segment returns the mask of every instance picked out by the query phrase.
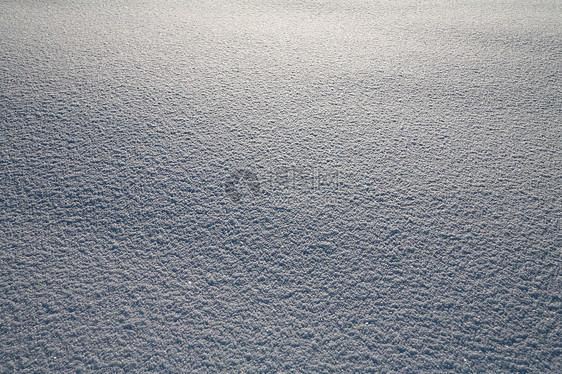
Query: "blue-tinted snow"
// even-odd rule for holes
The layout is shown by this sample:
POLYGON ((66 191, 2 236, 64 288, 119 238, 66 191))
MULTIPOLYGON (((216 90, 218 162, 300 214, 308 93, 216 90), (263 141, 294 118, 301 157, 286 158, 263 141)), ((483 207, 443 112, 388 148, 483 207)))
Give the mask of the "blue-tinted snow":
POLYGON ((561 372, 561 250, 562 8, 558 1, 395 2, 358 0, 340 1, 40 1, 2 1, 0 16, 0 367, 2 372, 80 371, 243 372, 561 372), (259 194, 249 187, 252 174, 260 181, 259 194), (321 184, 320 173, 338 175, 321 184), (233 201, 230 185, 239 192, 240 202, 233 201))

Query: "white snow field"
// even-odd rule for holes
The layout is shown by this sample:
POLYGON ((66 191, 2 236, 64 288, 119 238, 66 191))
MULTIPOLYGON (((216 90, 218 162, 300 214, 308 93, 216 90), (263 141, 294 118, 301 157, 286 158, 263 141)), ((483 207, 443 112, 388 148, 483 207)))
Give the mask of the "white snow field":
POLYGON ((553 1, 226 0, 222 1, 138 0, 0 0, 0 372, 173 372, 562 373, 561 277, 562 155, 562 2, 553 1))

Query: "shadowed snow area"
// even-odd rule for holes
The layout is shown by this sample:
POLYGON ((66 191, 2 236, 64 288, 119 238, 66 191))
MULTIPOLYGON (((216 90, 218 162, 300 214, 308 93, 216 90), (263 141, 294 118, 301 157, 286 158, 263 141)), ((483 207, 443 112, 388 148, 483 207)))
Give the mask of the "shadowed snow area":
POLYGON ((167 1, 3 0, 0 15, 0 372, 147 372, 351 372, 562 373, 561 285, 562 139, 562 9, 559 1, 438 1, 296 0, 167 1))

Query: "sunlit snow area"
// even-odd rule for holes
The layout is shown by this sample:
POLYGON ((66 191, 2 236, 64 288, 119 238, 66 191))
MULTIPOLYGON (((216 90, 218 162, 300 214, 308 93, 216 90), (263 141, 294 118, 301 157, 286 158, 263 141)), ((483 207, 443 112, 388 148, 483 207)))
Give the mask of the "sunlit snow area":
POLYGON ((562 234, 562 2, 554 1, 226 0, 222 1, 126 0, 0 0, 0 372, 205 372, 562 373, 562 234))

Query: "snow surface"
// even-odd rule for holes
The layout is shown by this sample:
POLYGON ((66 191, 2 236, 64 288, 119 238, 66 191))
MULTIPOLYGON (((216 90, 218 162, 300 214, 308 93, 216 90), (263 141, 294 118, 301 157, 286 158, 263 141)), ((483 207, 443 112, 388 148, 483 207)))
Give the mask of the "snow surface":
POLYGON ((561 286, 562 84, 562 6, 560 1, 452 1, 282 0, 172 1, 3 0, 0 4, 0 372, 95 371, 226 372, 562 372, 561 286), (322 182, 321 174, 337 176, 322 182))

